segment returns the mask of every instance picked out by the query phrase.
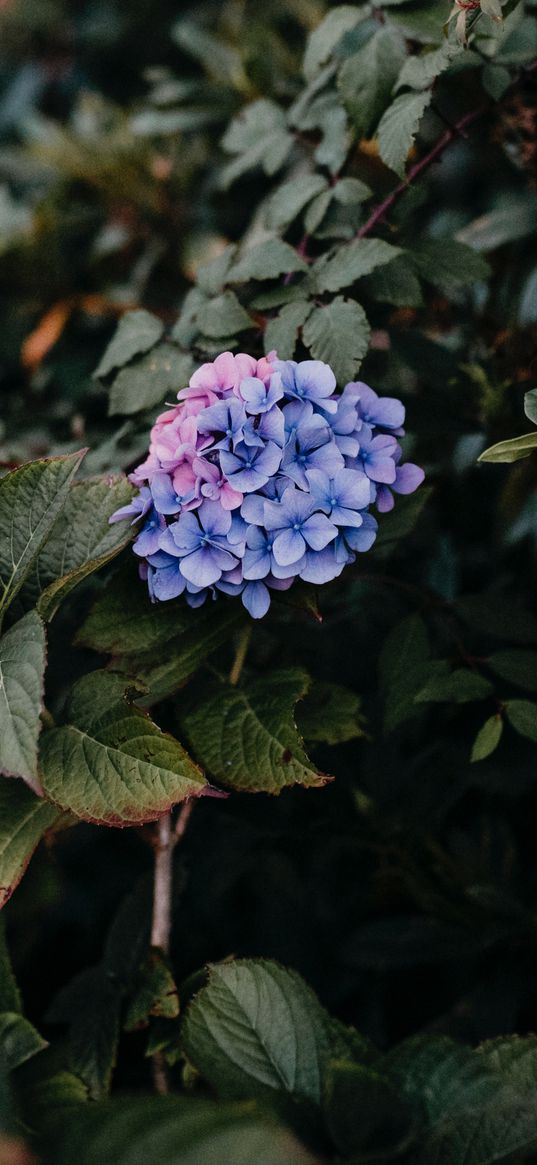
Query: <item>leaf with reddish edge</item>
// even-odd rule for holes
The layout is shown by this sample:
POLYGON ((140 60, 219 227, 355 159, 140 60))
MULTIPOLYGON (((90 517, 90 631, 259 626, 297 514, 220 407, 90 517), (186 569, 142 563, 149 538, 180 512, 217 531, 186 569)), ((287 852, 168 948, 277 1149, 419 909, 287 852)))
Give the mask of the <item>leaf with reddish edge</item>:
POLYGON ((60 815, 58 808, 47 801, 37 796, 20 781, 0 779, 0 907, 5 904, 20 881, 33 853, 44 834, 57 820, 60 815))
POLYGON ((175 804, 206 791, 207 785, 202 773, 176 739, 159 729, 146 713, 131 703, 128 698, 129 680, 113 672, 97 671, 83 677, 73 688, 67 709, 68 725, 48 731, 42 739, 41 758, 43 787, 51 800, 62 809, 70 811, 80 819, 111 826, 135 825, 156 819, 164 814, 175 804))

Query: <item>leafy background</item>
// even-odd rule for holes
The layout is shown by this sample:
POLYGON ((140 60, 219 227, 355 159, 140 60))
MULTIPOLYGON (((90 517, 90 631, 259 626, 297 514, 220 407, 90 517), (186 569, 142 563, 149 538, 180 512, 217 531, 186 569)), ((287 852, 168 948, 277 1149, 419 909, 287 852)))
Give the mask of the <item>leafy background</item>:
MULTIPOLYGON (((0 15, 0 290, 2 317, 0 458, 5 472, 34 459, 33 469, 0 482, 3 527, 40 488, 49 500, 48 537, 17 582, 0 645, 0 663, 7 688, 22 651, 34 717, 26 740, 3 734, 2 768, 35 781, 46 622, 48 651, 40 772, 51 805, 14 780, 1 780, 0 879, 6 898, 42 834, 48 833, 2 915, 26 1017, 5 956, 0 959, 0 1117, 9 1150, 51 1161, 141 1161, 149 1146, 161 1162, 261 1161, 268 1165, 332 1160, 473 1163, 535 1159, 536 899, 537 613, 535 607, 536 462, 477 463, 486 448, 518 436, 532 422, 537 304, 536 5, 504 4, 504 26, 477 10, 467 16, 469 47, 458 44, 448 3, 411 0, 339 7, 303 0, 170 5, 11 0, 0 15), (107 526, 108 514, 129 495, 122 473, 143 453, 152 417, 200 360, 227 347, 260 353, 276 345, 281 354, 329 359, 343 380, 358 375, 408 406, 407 452, 426 468, 428 486, 384 518, 377 547, 331 587, 278 604, 253 634, 239 687, 226 683, 242 621, 232 603, 194 614, 175 604, 152 612, 134 578, 125 530, 107 526), (200 764, 228 798, 200 797, 175 857, 172 947, 168 962, 149 948, 152 816, 201 785, 200 764), (144 803, 110 772, 81 791, 74 741, 90 739, 97 773, 106 747, 121 747, 126 731, 150 750, 161 782, 144 803), (165 1057, 174 1095, 139 1102, 152 1088, 151 1052, 165 1057), (231 770, 219 746, 225 719, 231 754, 247 758, 231 770), (90 447, 72 486, 80 447, 90 447)), ((513 461, 521 446, 489 456, 513 461)))

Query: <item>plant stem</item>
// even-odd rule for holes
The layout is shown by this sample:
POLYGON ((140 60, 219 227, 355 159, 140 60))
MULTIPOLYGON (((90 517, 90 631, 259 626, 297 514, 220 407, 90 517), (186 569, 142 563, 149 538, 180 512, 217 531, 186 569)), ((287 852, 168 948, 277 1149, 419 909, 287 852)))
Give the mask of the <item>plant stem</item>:
POLYGON ((151 935, 151 946, 156 947, 168 955, 170 942, 171 921, 172 883, 172 863, 174 843, 171 813, 168 813, 158 821, 155 851, 154 883, 153 888, 153 905, 151 935))
POLYGON ((234 660, 229 675, 229 683, 235 687, 238 683, 246 657, 252 633, 252 627, 248 623, 241 631, 238 638, 234 660))
POLYGON ((441 156, 446 148, 456 136, 463 134, 464 130, 482 115, 484 108, 480 107, 469 112, 453 125, 446 129, 431 149, 418 161, 410 168, 407 175, 373 211, 369 218, 359 229, 356 237, 362 238, 368 235, 393 207, 400 197, 427 168, 441 156))

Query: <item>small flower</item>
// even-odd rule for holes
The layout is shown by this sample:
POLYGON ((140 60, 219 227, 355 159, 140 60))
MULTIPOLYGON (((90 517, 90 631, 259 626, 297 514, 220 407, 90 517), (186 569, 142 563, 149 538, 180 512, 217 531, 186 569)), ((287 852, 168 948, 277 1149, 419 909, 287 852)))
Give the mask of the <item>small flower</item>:
POLYGON ((247 413, 255 415, 268 412, 283 397, 283 390, 279 373, 271 376, 268 385, 256 377, 247 377, 239 384, 239 392, 247 413))
POLYGON ((333 439, 329 425, 317 414, 299 424, 295 428, 290 428, 281 466, 281 471, 302 489, 308 489, 307 470, 316 468, 332 475, 344 466, 344 459, 333 439))
POLYGON ((362 466, 365 473, 370 480, 376 483, 392 484, 395 480, 396 474, 394 455, 398 446, 394 437, 387 435, 372 436, 372 429, 364 424, 360 440, 360 450, 358 459, 362 466))
POLYGON ((204 435, 218 436, 219 440, 214 443, 214 448, 227 450, 234 449, 243 438, 243 429, 247 419, 244 407, 234 396, 225 401, 220 401, 204 410, 197 418, 197 432, 204 435))
POLYGON ((338 526, 361 526, 363 521, 362 511, 368 506, 370 499, 370 484, 368 478, 363 474, 350 469, 342 468, 331 478, 324 472, 315 469, 307 471, 307 478, 312 497, 321 511, 329 516, 332 522, 338 526))
POLYGON ((254 447, 241 443, 233 453, 222 451, 220 458, 222 469, 228 481, 233 488, 246 493, 252 492, 263 487, 280 466, 282 455, 281 449, 274 442, 269 442, 263 447, 254 447))
POLYGON ((337 409, 337 402, 332 398, 336 385, 336 380, 333 372, 329 365, 319 361, 310 360, 298 363, 294 361, 278 361, 276 366, 280 373, 282 385, 286 396, 303 401, 308 401, 330 413, 335 413, 337 409))
POLYGON ((405 418, 405 408, 401 401, 390 397, 379 397, 375 391, 362 382, 352 382, 347 384, 343 392, 342 401, 353 401, 357 407, 358 416, 370 426, 387 429, 401 436, 405 418))
POLYGON ((315 503, 311 497, 291 486, 285 492, 280 502, 266 501, 264 505, 264 521, 267 531, 275 532, 273 552, 276 563, 280 566, 287 566, 298 562, 308 547, 317 551, 324 549, 330 541, 337 536, 337 529, 324 514, 315 511, 315 503))
POLYGON ((139 494, 132 499, 131 502, 117 510, 109 519, 110 524, 129 518, 133 518, 132 525, 133 525, 150 511, 153 505, 153 500, 151 490, 144 485, 140 490, 139 494))
POLYGON ((237 559, 228 548, 227 535, 231 526, 231 515, 216 502, 205 501, 198 511, 182 514, 177 522, 171 524, 161 537, 160 544, 162 549, 181 558, 180 569, 184 578, 196 586, 203 587, 211 586, 220 578, 223 572, 234 568, 237 564, 237 559))
POLYGON ((402 495, 408 495, 414 492, 422 483, 425 477, 424 472, 421 468, 410 462, 398 465, 403 453, 399 445, 393 458, 397 469, 395 479, 390 485, 378 485, 376 493, 376 505, 379 512, 384 513, 391 511, 395 503, 393 492, 402 495))

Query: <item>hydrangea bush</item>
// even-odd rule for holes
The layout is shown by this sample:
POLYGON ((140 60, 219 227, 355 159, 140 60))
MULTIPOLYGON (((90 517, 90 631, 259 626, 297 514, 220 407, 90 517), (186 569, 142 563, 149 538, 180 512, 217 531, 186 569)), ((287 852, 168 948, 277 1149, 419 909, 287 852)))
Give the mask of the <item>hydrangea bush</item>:
POLYGON ((110 522, 131 518, 144 523, 133 544, 152 601, 169 600, 183 594, 191 607, 201 606, 210 594, 238 595, 253 618, 262 618, 270 607, 270 590, 288 590, 297 578, 319 586, 331 581, 374 543, 378 526, 372 508, 382 513, 393 509, 395 494, 410 494, 423 482, 423 470, 409 462, 401 464, 402 450, 396 438, 404 434, 405 407, 396 398, 380 397, 362 381, 349 382, 338 394, 333 370, 323 361, 279 361, 276 352, 257 360, 243 353, 224 352, 198 369, 177 396, 179 403, 160 415, 152 429, 148 458, 129 476, 139 490, 130 504, 117 510, 110 522))

